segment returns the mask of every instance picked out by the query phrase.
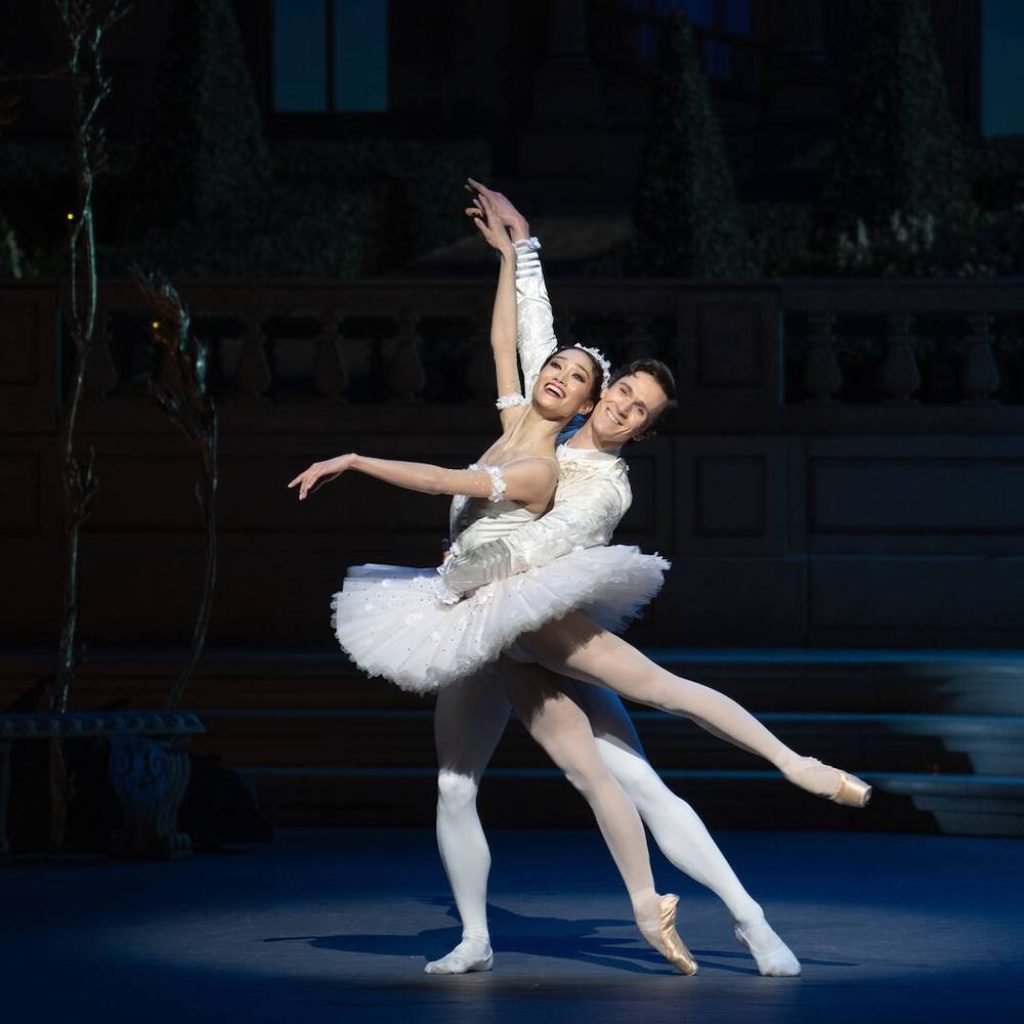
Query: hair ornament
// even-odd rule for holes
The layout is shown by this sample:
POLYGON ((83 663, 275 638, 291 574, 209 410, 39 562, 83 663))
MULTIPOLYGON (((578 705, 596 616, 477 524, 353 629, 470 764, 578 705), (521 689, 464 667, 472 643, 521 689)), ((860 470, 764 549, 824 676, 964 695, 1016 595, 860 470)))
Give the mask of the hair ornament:
POLYGON ((572 347, 587 353, 597 364, 601 369, 603 378, 602 383, 602 391, 606 390, 609 385, 611 374, 611 366, 610 362, 599 349, 581 344, 574 344, 572 347))

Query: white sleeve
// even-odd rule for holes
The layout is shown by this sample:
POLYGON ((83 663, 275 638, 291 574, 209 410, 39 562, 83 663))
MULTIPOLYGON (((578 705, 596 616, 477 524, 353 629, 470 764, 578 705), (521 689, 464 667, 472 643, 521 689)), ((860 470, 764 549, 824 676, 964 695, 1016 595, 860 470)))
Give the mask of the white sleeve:
POLYGON ((518 328, 518 355, 524 382, 524 396, 529 399, 538 375, 547 358, 557 350, 558 345, 554 330, 553 315, 539 255, 540 241, 532 237, 515 243, 517 256, 516 263, 517 318, 518 328))
POLYGON ((539 519, 519 527, 513 534, 479 545, 466 554, 456 553, 437 569, 440 576, 436 583, 436 595, 445 603, 454 603, 467 593, 490 582, 548 564, 578 548, 600 546, 608 543, 616 527, 627 510, 620 494, 609 481, 596 481, 587 487, 587 493, 559 504, 539 519))
POLYGON ((576 494, 571 500, 556 503, 550 511, 536 521, 526 524, 504 539, 510 548, 512 571, 519 572, 550 563, 559 557, 579 548, 599 546, 609 543, 613 533, 627 510, 618 491, 609 481, 597 480, 587 486, 586 500, 576 494))

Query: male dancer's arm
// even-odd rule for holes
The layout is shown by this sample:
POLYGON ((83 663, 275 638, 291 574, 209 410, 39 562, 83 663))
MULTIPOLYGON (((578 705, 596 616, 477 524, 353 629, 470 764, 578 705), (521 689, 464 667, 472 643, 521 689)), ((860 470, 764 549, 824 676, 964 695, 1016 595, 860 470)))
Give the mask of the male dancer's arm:
MULTIPOLYGON (((535 522, 524 525, 508 537, 480 545, 468 554, 453 554, 440 569, 449 601, 489 582, 547 563, 578 548, 606 545, 630 503, 628 484, 620 490, 609 478, 595 473, 592 478, 578 483, 572 490, 581 491, 570 500, 560 501, 557 494, 554 508, 535 522)), ((517 332, 520 363, 528 395, 544 362, 557 348, 552 311, 539 255, 540 241, 533 237, 521 237, 529 229, 524 220, 522 228, 512 230, 516 251, 517 332)), ((514 404, 514 396, 501 396, 498 406, 514 404)))
POLYGON ((451 556, 440 570, 449 599, 462 595, 487 583, 547 564, 577 549, 606 545, 628 507, 618 489, 608 480, 594 479, 584 488, 573 488, 582 492, 556 501, 555 507, 536 521, 521 526, 512 535, 479 545, 468 553, 451 556))
POLYGON ((554 329, 553 316, 539 256, 540 241, 531 235, 528 221, 503 194, 469 178, 467 187, 474 195, 474 207, 465 211, 475 218, 478 211, 487 213, 488 218, 494 218, 506 227, 516 250, 516 284, 519 361, 525 384, 524 393, 505 385, 498 365, 498 408, 502 409, 528 403, 537 377, 546 360, 558 347, 554 329))
POLYGON ((515 238, 516 262, 516 283, 519 363, 524 380, 524 400, 528 400, 540 371, 546 361, 558 348, 552 309, 546 286, 539 253, 541 246, 537 237, 515 238))
MULTIPOLYGON (((440 569, 447 600, 452 600, 485 584, 548 563, 578 548, 606 545, 631 503, 631 492, 625 479, 617 487, 608 474, 593 469, 587 478, 567 488, 560 485, 553 508, 542 517, 517 529, 513 535, 480 545, 468 554, 453 554, 440 569)), ((529 227, 524 220, 510 228, 516 249, 517 332, 519 357, 528 395, 545 360, 557 349, 552 310, 539 254, 540 241, 526 236, 529 227)), ((514 404, 512 396, 503 396, 498 403, 514 404)))
POLYGON ((537 377, 545 362, 557 349, 558 345, 554 331, 553 314, 539 257, 540 241, 535 237, 522 237, 515 240, 516 263, 517 333, 519 367, 523 376, 523 392, 504 388, 499 382, 498 410, 528 404, 537 377))

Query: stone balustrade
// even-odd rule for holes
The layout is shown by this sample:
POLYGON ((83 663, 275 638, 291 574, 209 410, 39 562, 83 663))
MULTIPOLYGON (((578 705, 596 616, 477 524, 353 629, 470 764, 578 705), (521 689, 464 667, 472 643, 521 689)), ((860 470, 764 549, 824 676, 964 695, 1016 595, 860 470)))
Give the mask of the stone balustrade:
MULTIPOLYGON (((552 286, 559 336, 603 346, 615 363, 647 353, 666 359, 678 372, 683 410, 706 407, 772 411, 800 405, 813 408, 848 407, 836 429, 849 422, 849 410, 875 407, 1024 406, 1024 293, 1016 282, 920 281, 799 282, 707 285, 665 280, 565 281, 552 286)), ((366 404, 423 402, 439 405, 488 400, 493 388, 487 333, 492 292, 490 283, 423 279, 340 283, 186 284, 181 289, 193 313, 195 330, 210 346, 213 385, 222 403, 290 404, 318 398, 366 404)), ((148 314, 131 284, 115 282, 102 289, 99 340, 88 379, 91 396, 111 398, 142 391, 155 366, 156 350, 149 337, 148 314)), ((0 304, 7 326, 2 358, 9 369, 0 386, 14 400, 28 379, 10 371, 48 369, 57 348, 52 317, 60 296, 55 286, 0 287, 0 304)))

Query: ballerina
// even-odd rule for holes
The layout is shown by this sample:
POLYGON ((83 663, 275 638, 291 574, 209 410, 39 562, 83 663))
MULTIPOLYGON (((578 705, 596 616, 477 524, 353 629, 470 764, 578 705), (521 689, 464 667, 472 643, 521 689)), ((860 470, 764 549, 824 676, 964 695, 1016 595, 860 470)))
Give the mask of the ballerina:
MULTIPOLYGON (((365 671, 382 675, 420 693, 447 684, 489 664, 522 632, 559 616, 572 607, 586 607, 608 624, 621 623, 638 612, 660 586, 667 563, 658 557, 640 554, 635 548, 618 547, 582 550, 555 568, 493 584, 484 593, 454 602, 436 571, 387 566, 362 566, 349 571, 343 589, 334 599, 334 627, 340 643, 365 671)), ((557 480, 554 439, 573 416, 589 411, 605 383, 606 361, 594 350, 572 347, 552 353, 531 377, 530 398, 502 404, 502 435, 477 464, 464 471, 348 455, 313 464, 289 483, 303 501, 316 486, 349 471, 360 471, 399 486, 428 493, 453 494, 451 521, 454 554, 461 555, 494 538, 509 534, 539 516, 549 506, 557 480)), ((675 931, 677 896, 656 893, 642 824, 634 806, 595 755, 585 771, 588 799, 629 894, 636 922, 645 939, 683 973, 693 973, 697 966, 675 931)), ((491 330, 503 388, 519 390, 516 345, 515 249, 504 228, 481 217, 477 227, 502 258, 491 330)), ((572 740, 570 731, 537 736, 551 757, 571 770, 564 746, 572 740)), ((489 950, 475 968, 490 967, 489 950)))

